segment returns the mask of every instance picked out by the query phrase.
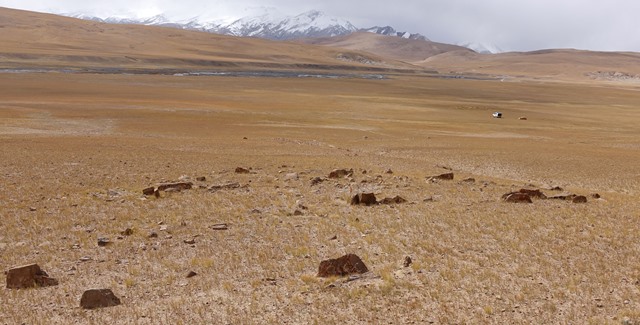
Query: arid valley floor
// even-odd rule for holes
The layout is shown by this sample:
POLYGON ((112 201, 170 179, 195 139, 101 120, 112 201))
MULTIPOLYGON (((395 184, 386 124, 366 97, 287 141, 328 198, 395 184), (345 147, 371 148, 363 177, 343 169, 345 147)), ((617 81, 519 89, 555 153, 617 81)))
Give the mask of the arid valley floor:
POLYGON ((0 289, 0 324, 489 324, 639 324, 640 316, 640 166, 640 84, 595 80, 482 79, 444 78, 425 73, 380 72, 382 79, 359 78, 368 71, 347 71, 352 76, 339 78, 157 75, 153 74, 0 72, 0 266, 4 269, 35 262, 60 282, 57 286, 20 290, 0 289), (358 254, 371 271, 357 277, 317 278, 319 262, 349 253, 358 254), (523 188, 542 190, 547 196, 574 194, 587 196, 588 203, 535 199, 530 205, 504 202, 501 195, 523 188), (87 311, 78 306, 83 290, 109 287, 122 301, 121 306, 87 311), (349 205, 352 195, 373 191, 378 198, 402 196, 408 203, 367 206, 349 205), (145 197, 141 190, 164 182, 192 181, 193 189, 145 197), (337 168, 353 169, 353 175, 336 179, 327 176, 337 168), (430 176, 453 172, 454 180, 428 180, 430 176), (101 248, 96 240, 107 236, 111 243, 101 248), (493 111, 503 112, 504 119, 491 118, 493 111), (406 267, 402 263, 408 255, 414 263, 406 267), (235 173, 237 166, 251 172, 235 173))

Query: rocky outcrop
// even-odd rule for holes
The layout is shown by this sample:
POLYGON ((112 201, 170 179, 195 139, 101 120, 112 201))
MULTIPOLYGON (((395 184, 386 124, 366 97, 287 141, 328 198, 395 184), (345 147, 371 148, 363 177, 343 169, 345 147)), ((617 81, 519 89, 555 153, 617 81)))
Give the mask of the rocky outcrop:
POLYGON ((84 292, 81 298, 80 303, 81 307, 85 309, 92 309, 108 307, 116 306, 121 304, 120 299, 109 289, 92 289, 84 292))
POLYGON ((332 259, 321 261, 319 266, 318 277, 346 276, 352 274, 360 274, 365 273, 369 271, 367 267, 361 259, 357 255, 353 254, 348 254, 336 259, 332 259))
POLYGON ((37 263, 23 266, 11 268, 6 273, 6 288, 11 289, 22 289, 36 287, 43 287, 54 286, 59 284, 58 280, 50 277, 44 270, 43 271, 37 263))

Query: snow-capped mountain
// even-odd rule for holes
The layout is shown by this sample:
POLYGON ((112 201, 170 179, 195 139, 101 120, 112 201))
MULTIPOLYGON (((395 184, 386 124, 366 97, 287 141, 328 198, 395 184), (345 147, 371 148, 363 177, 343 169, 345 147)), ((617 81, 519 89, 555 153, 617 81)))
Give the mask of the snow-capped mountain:
POLYGON ((71 17, 108 23, 129 24, 138 24, 169 27, 204 31, 235 36, 256 37, 271 39, 282 40, 310 37, 329 37, 349 34, 359 29, 346 20, 328 16, 322 12, 313 10, 294 16, 283 15, 273 8, 263 8, 262 12, 255 13, 230 22, 216 21, 205 21, 198 17, 187 20, 173 21, 162 15, 142 19, 113 17, 102 18, 89 16, 81 14, 66 14, 71 17))
POLYGON ((382 27, 376 26, 370 28, 364 29, 364 31, 384 35, 401 37, 407 39, 413 39, 420 40, 429 41, 429 39, 422 35, 418 33, 413 34, 408 32, 400 32, 396 31, 393 27, 389 26, 382 27))
POLYGON ((504 52, 501 48, 493 44, 486 43, 472 42, 462 42, 462 43, 455 44, 461 46, 462 46, 470 49, 478 53, 485 54, 495 54, 504 52))
POLYGON ((317 10, 308 11, 295 16, 288 16, 273 8, 250 8, 244 17, 233 20, 213 20, 197 17, 185 20, 172 20, 163 15, 159 15, 147 18, 109 17, 103 18, 82 14, 65 14, 66 16, 109 23, 150 25, 203 31, 236 36, 253 37, 280 40, 286 40, 304 38, 329 37, 346 35, 356 31, 365 31, 390 36, 429 41, 426 37, 420 34, 396 31, 392 26, 364 28, 359 28, 346 20, 329 16, 317 10))

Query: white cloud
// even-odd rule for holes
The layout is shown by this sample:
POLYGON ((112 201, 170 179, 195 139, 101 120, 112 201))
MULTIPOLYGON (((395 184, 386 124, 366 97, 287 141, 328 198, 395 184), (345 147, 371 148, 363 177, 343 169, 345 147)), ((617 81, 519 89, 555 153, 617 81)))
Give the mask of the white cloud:
POLYGON ((0 0, 1 6, 48 12, 83 12, 101 16, 118 15, 150 16, 161 12, 180 19, 197 16, 211 18, 240 17, 246 7, 267 6, 275 7, 286 14, 294 14, 313 9, 318 9, 349 20, 358 27, 369 27, 373 25, 391 25, 397 29, 421 33, 434 40, 451 43, 460 42, 478 42, 491 43, 507 50, 531 50, 545 48, 563 48, 568 47, 597 50, 629 50, 640 51, 640 24, 635 16, 640 10, 640 1, 634 0, 416 0, 377 3, 369 1, 326 0, 322 2, 298 0, 242 0, 230 1, 208 0, 112 0, 108 1, 74 0, 0 0))

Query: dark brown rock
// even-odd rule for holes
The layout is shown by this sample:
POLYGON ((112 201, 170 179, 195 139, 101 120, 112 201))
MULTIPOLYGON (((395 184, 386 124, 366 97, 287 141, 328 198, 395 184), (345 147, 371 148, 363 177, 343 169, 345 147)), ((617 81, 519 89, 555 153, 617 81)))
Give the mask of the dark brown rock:
POLYGON ((461 181, 463 183, 474 183, 476 182, 475 178, 467 178, 461 181))
POLYGON ((591 194, 591 196, 592 198, 597 199, 601 198, 601 197, 598 193, 595 193, 591 194))
POLYGON ((407 201, 407 200, 399 196, 396 196, 392 198, 385 198, 378 203, 382 204, 399 204, 406 203, 407 201))
POLYGON ((338 169, 331 171, 327 178, 337 179, 335 178, 342 178, 353 175, 353 169, 348 170, 344 169, 338 169))
POLYGON ((192 245, 196 243, 195 239, 189 239, 188 240, 184 240, 182 241, 186 244, 192 245))
POLYGON ((579 195, 581 196, 575 196, 572 200, 573 203, 587 203, 587 198, 585 196, 579 195))
POLYGON ((546 199, 547 197, 543 192, 538 189, 533 190, 531 189, 521 189, 520 188, 519 193, 523 193, 529 195, 531 198, 546 199))
POLYGON ((81 298, 80 303, 81 307, 85 309, 92 309, 108 307, 116 306, 121 304, 120 299, 109 289, 92 289, 84 292, 81 298))
POLYGON ((322 183, 324 180, 325 179, 320 177, 316 177, 312 179, 311 180, 311 186, 312 186, 322 183))
POLYGON ((377 204, 377 201, 374 193, 360 193, 358 194, 357 194, 353 197, 352 198, 350 203, 353 205, 366 205, 368 206, 377 204))
POLYGON ((368 272, 368 268, 364 263, 357 255, 353 254, 348 254, 336 259, 332 259, 321 261, 319 266, 318 277, 346 276, 352 274, 360 274, 368 272))
POLYGON ((454 178, 454 173, 447 173, 439 175, 426 178, 430 181, 441 180, 453 180, 454 178))
POLYGON ((404 260, 403 265, 404 267, 408 267, 412 264, 412 260, 410 256, 406 256, 404 260))
POLYGON ((126 228, 125 230, 120 233, 123 236, 129 236, 133 235, 133 230, 130 228, 126 228))
POLYGON ((577 196, 574 194, 571 194, 567 195, 560 195, 549 197, 546 199, 563 200, 572 200, 577 196))
POLYGON ((52 278, 36 264, 28 265, 12 268, 6 272, 6 288, 11 289, 20 289, 36 287, 45 287, 58 285, 58 280, 52 278))
POLYGON ((305 214, 301 211, 302 210, 296 209, 293 214, 295 216, 301 216, 305 214))
POLYGON ((225 223, 218 223, 220 224, 215 224, 210 227, 211 229, 216 230, 228 230, 228 225, 225 223))
POLYGON ((533 202, 528 194, 518 192, 514 192, 512 193, 508 193, 504 195, 503 195, 502 199, 506 201, 506 202, 515 203, 533 203, 533 202))
POLYGON ((197 177, 196 180, 197 181, 202 182, 206 181, 206 177, 204 176, 199 176, 201 177, 197 177))
POLYGON ((104 237, 101 237, 97 239, 98 246, 103 247, 107 246, 107 245, 111 244, 110 240, 109 239, 104 237))
POLYGON ((148 196, 153 195, 154 195, 156 189, 154 188, 156 187, 150 187, 146 188, 142 190, 143 194, 148 196))
POLYGON ((211 185, 213 186, 209 187, 209 191, 214 192, 218 192, 216 191, 223 190, 236 189, 241 187, 242 186, 238 183, 227 183, 229 184, 217 185, 211 185))
POLYGON ((249 174, 250 172, 250 170, 242 167, 238 167, 235 169, 235 173, 242 174, 249 174))
POLYGON ((190 278, 196 276, 197 274, 196 272, 192 271, 190 271, 186 276, 186 278, 190 278))
POLYGON ((170 183, 162 184, 158 186, 157 191, 179 191, 191 189, 193 185, 193 183, 189 182, 180 182, 176 183, 170 183))

